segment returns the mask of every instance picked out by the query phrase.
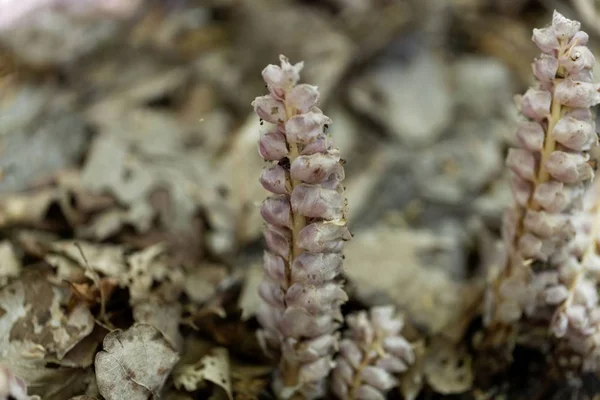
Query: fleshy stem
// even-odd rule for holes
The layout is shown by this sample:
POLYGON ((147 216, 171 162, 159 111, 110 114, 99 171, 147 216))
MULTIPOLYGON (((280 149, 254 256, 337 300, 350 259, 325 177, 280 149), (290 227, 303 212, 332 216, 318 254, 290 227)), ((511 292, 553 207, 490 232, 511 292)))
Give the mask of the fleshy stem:
MULTIPOLYGON (((291 267, 295 258, 299 256, 302 250, 297 244, 297 240, 299 233, 306 225, 306 221, 305 217, 297 213, 291 212, 292 223, 291 244, 292 247, 286 267, 286 277, 287 289, 292 285, 292 274, 291 267)), ((299 366, 286 364, 284 358, 282 358, 282 367, 281 369, 284 373, 282 378, 287 387, 295 387, 298 385, 299 371, 299 366)), ((288 141, 289 151, 289 159, 290 165, 298 158, 299 154, 298 144, 294 141, 288 141)), ((288 105, 287 96, 290 90, 286 90, 286 94, 284 99, 284 103, 286 118, 287 121, 296 114, 296 109, 288 105)), ((301 181, 290 179, 291 189, 290 194, 297 185, 301 184, 301 181)))
POLYGON ((356 370, 356 372, 352 382, 349 394, 350 399, 357 399, 357 392, 360 388, 362 380, 362 371, 367 367, 374 364, 374 359, 378 357, 370 357, 370 355, 373 351, 382 358, 384 354, 384 350, 381 344, 381 338, 377 337, 368 349, 363 350, 364 356, 361 363, 356 370))
MULTIPOLYGON (((291 275, 291 267, 293 259, 300 255, 302 251, 298 246, 296 239, 301 229, 306 226, 306 221, 305 217, 297 213, 292 213, 293 222, 292 237, 292 250, 290 254, 291 258, 288 267, 288 274, 291 275)), ((299 155, 298 146, 296 142, 288 143, 290 150, 290 165, 299 155)), ((296 110, 287 104, 287 95, 284 103, 287 120, 296 114, 296 110)), ((302 182, 291 179, 291 186, 292 192, 295 187, 302 182)), ((290 284, 290 280, 288 275, 288 284, 290 284)))
MULTIPOLYGON (((551 111, 548 120, 548 125, 544 141, 544 146, 542 151, 536 176, 527 204, 527 208, 538 211, 541 207, 533 201, 533 195, 538 185, 549 181, 549 174, 545 166, 550 155, 556 148, 556 143, 552 134, 555 127, 562 115, 562 105, 553 97, 551 107, 551 111)), ((523 235, 524 227, 524 219, 525 213, 521 212, 518 219, 517 233, 513 239, 513 249, 517 249, 519 238, 523 235)), ((502 277, 496 280, 495 290, 496 296, 499 296, 499 284, 503 278, 511 276, 513 268, 512 256, 507 261, 507 266, 503 272, 502 277)), ((564 76, 564 68, 560 66, 556 74, 557 78, 564 76)), ((563 50, 564 43, 560 43, 559 57, 563 50)), ((520 267, 527 267, 531 264, 526 262, 520 267)))
MULTIPOLYGON (((562 105, 553 97, 551 105, 551 112, 548 119, 548 125, 544 141, 544 146, 542 150, 537 173, 527 204, 527 208, 537 210, 541 209, 540 205, 535 203, 533 199, 533 195, 537 187, 541 184, 549 181, 549 174, 545 166, 549 156, 556 150, 556 142, 553 137, 552 133, 562 114, 562 105)), ((517 233, 513 239, 513 249, 518 247, 517 242, 522 235, 524 230, 524 219, 525 213, 521 213, 519 217, 517 233)), ((511 275, 513 265, 509 260, 505 276, 511 275)), ((559 67, 556 76, 560 77, 564 76, 564 67, 559 67)), ((559 54, 563 52, 563 43, 561 43, 559 54)), ((523 266, 528 266, 528 263, 523 266)))

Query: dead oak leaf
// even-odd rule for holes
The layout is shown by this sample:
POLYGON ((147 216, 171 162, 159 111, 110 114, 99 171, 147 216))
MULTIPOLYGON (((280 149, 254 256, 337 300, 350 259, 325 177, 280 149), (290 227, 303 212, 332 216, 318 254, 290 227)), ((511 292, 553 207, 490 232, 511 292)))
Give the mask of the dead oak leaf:
POLYGON ((69 354, 87 337, 94 327, 93 317, 87 307, 83 306, 76 307, 68 313, 63 306, 67 303, 68 291, 47 281, 43 275, 34 273, 26 273, 21 279, 6 286, 0 290, 0 366, 9 366, 12 371, 23 379, 33 394, 43 394, 46 400, 65 399, 85 388, 87 373, 85 369, 64 367, 74 363, 64 361, 69 358, 69 354), (53 367, 47 367, 47 363, 53 363, 53 367))
POLYGON ((229 353, 226 348, 219 347, 214 349, 208 354, 203 357, 200 361, 194 364, 185 364, 178 367, 174 373, 174 383, 177 388, 183 388, 190 392, 196 391, 203 386, 206 382, 210 382, 221 388, 225 393, 219 392, 215 393, 211 399, 222 399, 226 398, 233 400, 231 385, 229 353))
POLYGON ((181 350, 183 345, 183 339, 179 331, 179 325, 181 320, 182 308, 181 304, 178 302, 164 303, 156 299, 149 299, 148 301, 135 304, 132 308, 134 320, 138 323, 151 325, 159 330, 168 342, 172 345, 174 349, 181 350))
POLYGON ((16 254, 13 245, 8 241, 2 241, 0 244, 0 287, 5 286, 9 281, 12 278, 18 277, 22 268, 21 263, 16 254))
POLYGON ((32 274, 0 290, 0 343, 3 350, 0 354, 1 361, 5 353, 10 353, 9 349, 19 343, 27 344, 42 349, 45 355, 55 355, 59 361, 78 343, 93 331, 94 319, 87 307, 75 307, 68 315, 63 312, 67 297, 67 292, 60 287, 50 283, 42 275, 32 274))
POLYGON ((117 330, 110 333, 103 339, 104 350, 98 353, 95 360, 95 369, 99 392, 107 400, 147 400, 150 396, 156 398, 174 366, 179 359, 178 355, 158 330, 150 325, 137 324, 125 331, 117 330))
POLYGON ((124 279, 129 288, 131 304, 148 301, 150 297, 156 297, 161 299, 166 302, 173 302, 178 300, 179 296, 182 291, 185 284, 185 277, 182 270, 179 266, 172 265, 170 256, 168 253, 166 244, 158 243, 143 250, 132 254, 126 259, 130 269, 124 279))

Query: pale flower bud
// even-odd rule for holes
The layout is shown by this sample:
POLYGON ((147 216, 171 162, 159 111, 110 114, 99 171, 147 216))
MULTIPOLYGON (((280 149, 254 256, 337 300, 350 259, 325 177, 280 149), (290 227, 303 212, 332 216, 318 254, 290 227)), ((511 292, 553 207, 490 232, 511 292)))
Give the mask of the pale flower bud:
POLYGON ((562 312, 556 312, 553 316, 550 327, 555 336, 559 338, 563 337, 568 332, 568 328, 569 322, 567 316, 562 312))
POLYGON ((587 325, 588 321, 587 313, 584 306, 575 304, 567 307, 565 312, 570 324, 574 326, 577 329, 582 329, 587 325))
POLYGON ((588 121, 576 119, 570 116, 567 116, 560 119, 552 131, 552 137, 564 146, 575 151, 588 151, 597 141, 597 137, 593 124, 588 121))
POLYGON ((339 162, 340 160, 339 156, 332 154, 326 154, 319 153, 308 156, 299 156, 292 164, 290 170, 291 179, 300 180, 309 183, 320 183, 326 181, 333 173, 339 181, 343 180, 344 176, 343 168, 339 162))
POLYGON ((506 166, 512 170, 516 173, 522 178, 529 181, 535 181, 535 166, 536 162, 534 157, 532 153, 526 150, 522 149, 510 148, 506 160, 506 166))
POLYGON ((281 282, 285 281, 286 277, 286 273, 285 264, 284 260, 279 256, 274 255, 267 251, 265 251, 263 257, 263 267, 266 275, 271 279, 276 282, 281 282))
POLYGON ((364 384, 366 385, 361 385, 356 394, 356 398, 363 400, 363 399, 368 400, 385 400, 386 396, 377 389, 371 386, 364 384))
POLYGON ((291 228, 291 208, 287 196, 283 195, 271 196, 265 199, 261 207, 261 214, 267 223, 274 225, 274 226, 291 228))
POLYGON ((564 230, 566 226, 569 222, 566 216, 559 214, 554 214, 543 211, 527 210, 524 220, 524 226, 530 231, 542 238, 549 238, 557 235, 564 230))
POLYGON ((335 253, 314 253, 304 252, 295 259, 292 266, 292 280, 296 282, 317 283, 321 283, 332 280, 341 273, 343 260, 341 254, 335 253))
POLYGON ((297 353, 293 355, 300 361, 305 362, 311 362, 323 357, 329 355, 337 344, 337 338, 333 335, 322 335, 310 340, 305 341, 300 343, 300 345, 295 346, 297 353))
POLYGON ((367 366, 362 370, 361 377, 366 383, 375 388, 385 392, 397 385, 397 380, 387 371, 383 369, 373 366, 367 366))
POLYGON ((343 217, 345 198, 336 190, 325 189, 318 185, 301 184, 295 187, 291 195, 291 204, 294 212, 309 218, 322 218, 328 220, 337 220, 343 217))
POLYGON ((294 87, 288 95, 287 97, 288 105, 295 108, 302 113, 308 112, 311 108, 315 106, 318 101, 319 97, 318 87, 306 84, 301 84, 294 87))
POLYGON ((286 120, 286 116, 284 104, 280 101, 275 99, 269 95, 257 97, 252 103, 252 107, 253 106, 256 113, 262 119, 270 123, 277 124, 282 123, 286 120))
POLYGON ((583 70, 588 70, 592 69, 595 63, 595 59, 593 54, 588 47, 584 46, 575 46, 559 60, 561 66, 563 66, 570 74, 574 74, 578 73, 583 70))
POLYGON ((333 146, 331 137, 323 133, 319 133, 311 142, 304 145, 301 152, 302 155, 308 155, 318 153, 325 153, 332 149, 332 145, 333 146))
POLYGON ((576 81, 569 79, 564 79, 556 84, 555 93, 555 100, 568 107, 582 108, 595 106, 600 103, 600 93, 598 93, 599 87, 596 83, 576 81))
POLYGON ((520 143, 523 148, 529 151, 541 151, 543 147, 544 142, 545 134, 544 130, 540 124, 534 121, 523 121, 519 123, 516 134, 518 139, 520 143))
POLYGON ((549 27, 541 29, 533 29, 533 34, 532 38, 533 42, 537 45, 540 50, 545 53, 551 53, 554 51, 559 49, 559 42, 554 30, 553 27, 549 27))
POLYGON ((288 155, 289 151, 287 147, 285 135, 279 131, 274 131, 261 134, 259 142, 259 153, 264 160, 271 161, 279 161, 284 157, 288 155))
POLYGON ((287 57, 280 55, 280 60, 281 66, 273 65, 269 65, 262 71, 262 75, 270 90, 272 95, 280 98, 286 90, 291 90, 300 78, 300 73, 303 67, 303 62, 292 65, 287 57))
POLYGON ((557 181, 548 181, 537 186, 533 196, 534 201, 542 206, 546 211, 557 213, 562 211, 569 206, 571 199, 570 190, 564 187, 564 183, 557 181))
POLYGON ((298 245, 306 251, 315 253, 322 252, 339 252, 343 246, 343 242, 350 239, 351 235, 348 229, 345 225, 340 225, 333 223, 328 223, 316 222, 308 225, 301 230, 297 240, 298 245))
POLYGON ((561 151, 555 151, 549 156, 545 166, 551 176, 562 182, 571 184, 589 180, 593 177, 593 168, 587 163, 589 156, 578 153, 569 153, 561 151))
POLYGON ((289 141, 305 144, 309 143, 317 138, 319 134, 323 134, 324 126, 331 123, 331 119, 323 114, 320 110, 318 110, 308 112, 304 114, 300 114, 292 117, 285 123, 286 136, 289 141))
POLYGON ((279 164, 276 164, 271 166, 264 169, 263 170, 260 178, 260 182, 265 189, 275 194, 290 194, 291 190, 291 185, 289 180, 287 171, 279 164))
POLYGON ((328 282, 319 286, 308 284, 304 284, 296 283, 289 288, 286 294, 285 299, 288 306, 303 308, 312 314, 322 313, 336 310, 342 304, 348 300, 348 298, 340 283, 336 282, 328 282))
POLYGON ((532 65, 533 72, 537 79, 543 82, 548 82, 553 81, 555 77, 558 69, 559 63, 555 57, 544 54, 542 54, 540 58, 536 59, 532 65))
POLYGON ((512 193, 516 203, 520 206, 526 206, 529 200, 530 195, 532 186, 531 183, 522 178, 514 172, 510 170, 509 177, 509 182, 512 193))
POLYGON ((278 228, 272 225, 267 225, 264 235, 267 246, 268 249, 275 254, 280 256, 285 259, 287 259, 289 255, 290 247, 290 233, 285 229, 278 228))
POLYGON ((552 24, 557 39, 562 40, 568 41, 580 30, 581 26, 580 22, 568 19, 558 12, 554 11, 553 15, 552 24))
POLYGON ((277 308, 282 308, 284 304, 284 297, 279 284, 265 280, 260 283, 258 291, 260 296, 266 303, 276 307, 277 308))
POLYGON ((384 345, 384 349, 390 353, 401 358, 410 364, 415 363, 415 354, 411 344, 402 336, 391 336, 385 338, 383 343, 384 345))
POLYGON ((310 382, 319 381, 325 379, 329 374, 329 373, 334 366, 335 365, 331 359, 331 357, 323 357, 313 362, 307 364, 303 364, 299 372, 301 382, 310 382))
POLYGON ((337 329, 338 325, 335 321, 335 317, 329 314, 325 314, 316 317, 303 308, 291 307, 287 307, 283 315, 280 326, 281 331, 284 336, 293 338, 312 337, 320 336, 331 332, 337 329))
POLYGON ((408 370, 409 368, 409 364, 401 358, 391 355, 387 355, 378 360, 375 364, 376 367, 384 369, 391 372, 395 374, 399 374, 408 370))
POLYGON ((545 298, 545 302, 551 305, 556 305, 562 303, 568 297, 569 293, 568 289, 565 286, 559 285, 548 288, 544 293, 545 298))

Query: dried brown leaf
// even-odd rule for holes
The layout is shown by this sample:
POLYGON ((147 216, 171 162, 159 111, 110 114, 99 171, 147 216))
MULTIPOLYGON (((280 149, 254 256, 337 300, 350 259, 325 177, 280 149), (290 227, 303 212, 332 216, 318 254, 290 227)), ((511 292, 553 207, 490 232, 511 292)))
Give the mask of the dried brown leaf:
POLYGON ((449 271, 458 276, 464 275, 464 260, 460 241, 451 234, 434 233, 426 230, 400 229, 391 229, 383 227, 364 232, 348 243, 345 252, 346 256, 345 270, 356 291, 356 297, 368 303, 393 302, 407 311, 408 318, 431 334, 441 333, 462 319, 478 300, 483 286, 481 281, 464 281, 452 275, 449 271), (371 265, 377 265, 377 274, 373 273, 371 265))
POLYGON ((174 366, 180 358, 157 329, 149 325, 137 324, 125 331, 117 330, 110 333, 104 338, 104 350, 96 355, 95 366, 98 387, 101 395, 108 400, 120 400, 124 399, 135 400, 146 400, 150 396, 158 397, 160 391, 174 366))
POLYGON ((149 204, 145 202, 139 202, 133 204, 129 209, 123 210, 114 208, 95 216, 90 223, 77 229, 77 236, 87 238, 91 238, 97 240, 104 240, 120 232, 125 225, 133 226, 137 232, 143 233, 148 231, 151 227, 155 212, 149 204))
POLYGON ((39 275, 35 274, 7 286, 0 291, 0 339, 2 344, 1 348, 9 349, 16 344, 26 344, 38 349, 45 355, 55 355, 59 361, 78 343, 84 338, 91 333, 94 326, 94 319, 87 307, 76 307, 67 315, 63 310, 68 294, 65 290, 52 284, 39 275))
POLYGON ((435 391, 444 395, 462 393, 472 388, 474 378, 472 368, 472 362, 471 357, 464 347, 457 347, 452 343, 442 339, 438 339, 433 341, 428 349, 424 367, 424 372, 428 383, 435 391))
POLYGON ((227 269, 224 265, 202 263, 203 264, 186 273, 185 291, 192 301, 198 304, 203 304, 214 296, 217 292, 217 286, 221 281, 227 277, 228 273, 227 269))
POLYGON ((154 184, 154 179, 146 168, 142 164, 128 156, 127 148, 123 142, 116 139, 109 135, 97 136, 93 143, 81 176, 82 184, 88 189, 98 192, 106 192, 113 195, 124 204, 132 204, 139 201, 144 201, 154 184))
POLYGON ((34 225, 40 223, 44 218, 52 202, 58 199, 58 192, 52 188, 47 188, 33 193, 23 194, 11 194, 5 195, 0 198, 0 227, 6 227, 16 225, 34 225))
POLYGON ((94 327, 94 320, 89 310, 83 306, 76 307, 67 314, 65 307, 68 297, 68 291, 49 282, 41 274, 27 274, 22 279, 2 288, 0 292, 0 365, 10 366, 14 373, 23 378, 32 393, 43 394, 45 399, 51 400, 68 398, 87 386, 88 370, 64 367, 63 365, 72 365, 68 355, 87 337, 94 327), (50 369, 46 366, 49 361, 59 366, 50 369))
POLYGON ((174 381, 177 388, 183 388, 188 391, 194 391, 199 389, 207 382, 211 382, 222 389, 226 393, 226 398, 221 394, 216 393, 211 397, 214 399, 228 398, 229 400, 233 399, 231 388, 230 366, 229 355, 226 348, 219 347, 214 349, 195 364, 184 364, 178 367, 174 372, 174 381))
POLYGON ((14 278, 19 276, 22 266, 20 261, 15 254, 15 250, 12 244, 8 241, 0 241, 0 288, 6 285, 11 278, 14 278))
POLYGON ((71 274, 63 272, 74 269, 80 273, 88 269, 95 271, 105 276, 120 279, 127 274, 127 267, 123 247, 115 245, 108 245, 76 240, 64 240, 51 243, 49 246, 51 253, 46 256, 45 260, 51 265, 58 268, 58 276, 68 280, 71 274))
POLYGON ((247 320, 256 314, 261 300, 256 294, 258 292, 258 288, 263 279, 263 269, 259 264, 250 266, 246 271, 245 276, 244 288, 243 287, 239 302, 239 306, 242 311, 242 320, 247 320))
POLYGON ((158 301, 149 300, 137 304, 133 306, 133 315, 134 319, 137 323, 150 325, 159 330, 174 349, 181 351, 183 343, 182 337, 179 331, 179 325, 181 320, 182 306, 180 302, 174 302, 166 304, 158 301))
POLYGON ((143 250, 132 254, 126 259, 130 269, 125 277, 126 284, 129 288, 130 292, 130 303, 134 304, 145 301, 150 298, 158 298, 167 303, 177 301, 186 281, 183 272, 179 266, 172 265, 171 260, 167 252, 164 244, 159 243, 143 250))

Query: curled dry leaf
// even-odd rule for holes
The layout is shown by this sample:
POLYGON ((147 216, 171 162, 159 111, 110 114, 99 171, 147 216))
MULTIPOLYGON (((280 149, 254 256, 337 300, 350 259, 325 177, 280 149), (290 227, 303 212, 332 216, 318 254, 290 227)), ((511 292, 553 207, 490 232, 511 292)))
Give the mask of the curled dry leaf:
POLYGON ((117 278, 118 279, 126 275, 127 268, 124 255, 124 248, 121 246, 97 244, 89 242, 72 240, 62 240, 49 244, 49 251, 44 260, 58 269, 58 273, 60 277, 71 280, 75 277, 69 275, 84 274, 85 270, 89 269, 102 274, 107 277, 117 278))
POLYGON ((156 297, 166 302, 170 302, 177 301, 184 287, 185 279, 183 272, 178 266, 171 265, 170 259, 167 253, 165 245, 160 243, 133 254, 126 259, 130 269, 125 279, 130 291, 130 303, 134 304, 141 301, 145 301, 152 297, 156 297))
POLYGON ((239 306, 242 311, 242 319, 247 320, 255 315, 260 306, 260 297, 256 295, 260 284, 263 280, 263 270, 261 264, 255 264, 246 269, 245 274, 245 281, 239 301, 239 306))
POLYGON ((26 274, 22 279, 0 289, 0 366, 9 366, 14 373, 22 378, 33 393, 44 393, 46 399, 58 399, 70 396, 76 386, 85 385, 85 371, 64 367, 63 360, 69 359, 69 353, 73 349, 90 334, 94 326, 94 318, 86 306, 76 306, 69 311, 65 308, 68 298, 68 291, 47 281, 41 274, 26 274), (50 362, 59 366, 51 368, 45 367, 50 362))
MULTIPOLYGON (((202 387, 206 381, 213 383, 224 391, 228 399, 233 400, 231 387, 230 368, 230 364, 228 352, 226 348, 219 347, 214 349, 208 354, 203 357, 200 361, 194 364, 184 364, 177 368, 174 373, 174 381, 177 388, 183 388, 188 391, 195 391, 202 387)), ((212 398, 219 398, 217 393, 212 398)))
POLYGON ((2 241, 0 244, 0 288, 4 286, 8 283, 9 279, 14 278, 19 276, 22 266, 20 261, 17 257, 15 253, 13 245, 8 241, 2 241))
POLYGON ((138 323, 151 325, 160 331, 168 342, 178 351, 182 350, 183 340, 179 330, 179 325, 181 320, 182 306, 179 302, 174 302, 166 304, 161 302, 153 301, 146 301, 133 306, 133 314, 134 320, 138 323))
POLYGON ((23 194, 11 194, 3 195, 0 199, 0 227, 8 227, 19 224, 22 225, 32 225, 39 224, 45 217, 52 203, 59 198, 57 191, 51 188, 46 188, 33 193, 23 194))
POLYGON ((67 297, 66 293, 63 289, 52 284, 40 276, 31 276, 16 282, 4 288, 0 293, 0 338, 2 345, 3 355, 11 352, 10 348, 16 344, 28 345, 39 350, 45 355, 53 354, 60 360, 78 343, 84 338, 91 333, 94 326, 94 318, 88 309, 84 307, 76 307, 67 315, 63 310, 67 297))
POLYGON ((175 352, 159 331, 151 325, 137 324, 125 331, 117 330, 110 333, 104 339, 104 350, 96 354, 95 367, 98 388, 101 395, 108 400, 120 400, 124 399, 133 400, 146 400, 150 396, 158 397, 160 391, 174 366, 179 359, 179 355, 175 352))

